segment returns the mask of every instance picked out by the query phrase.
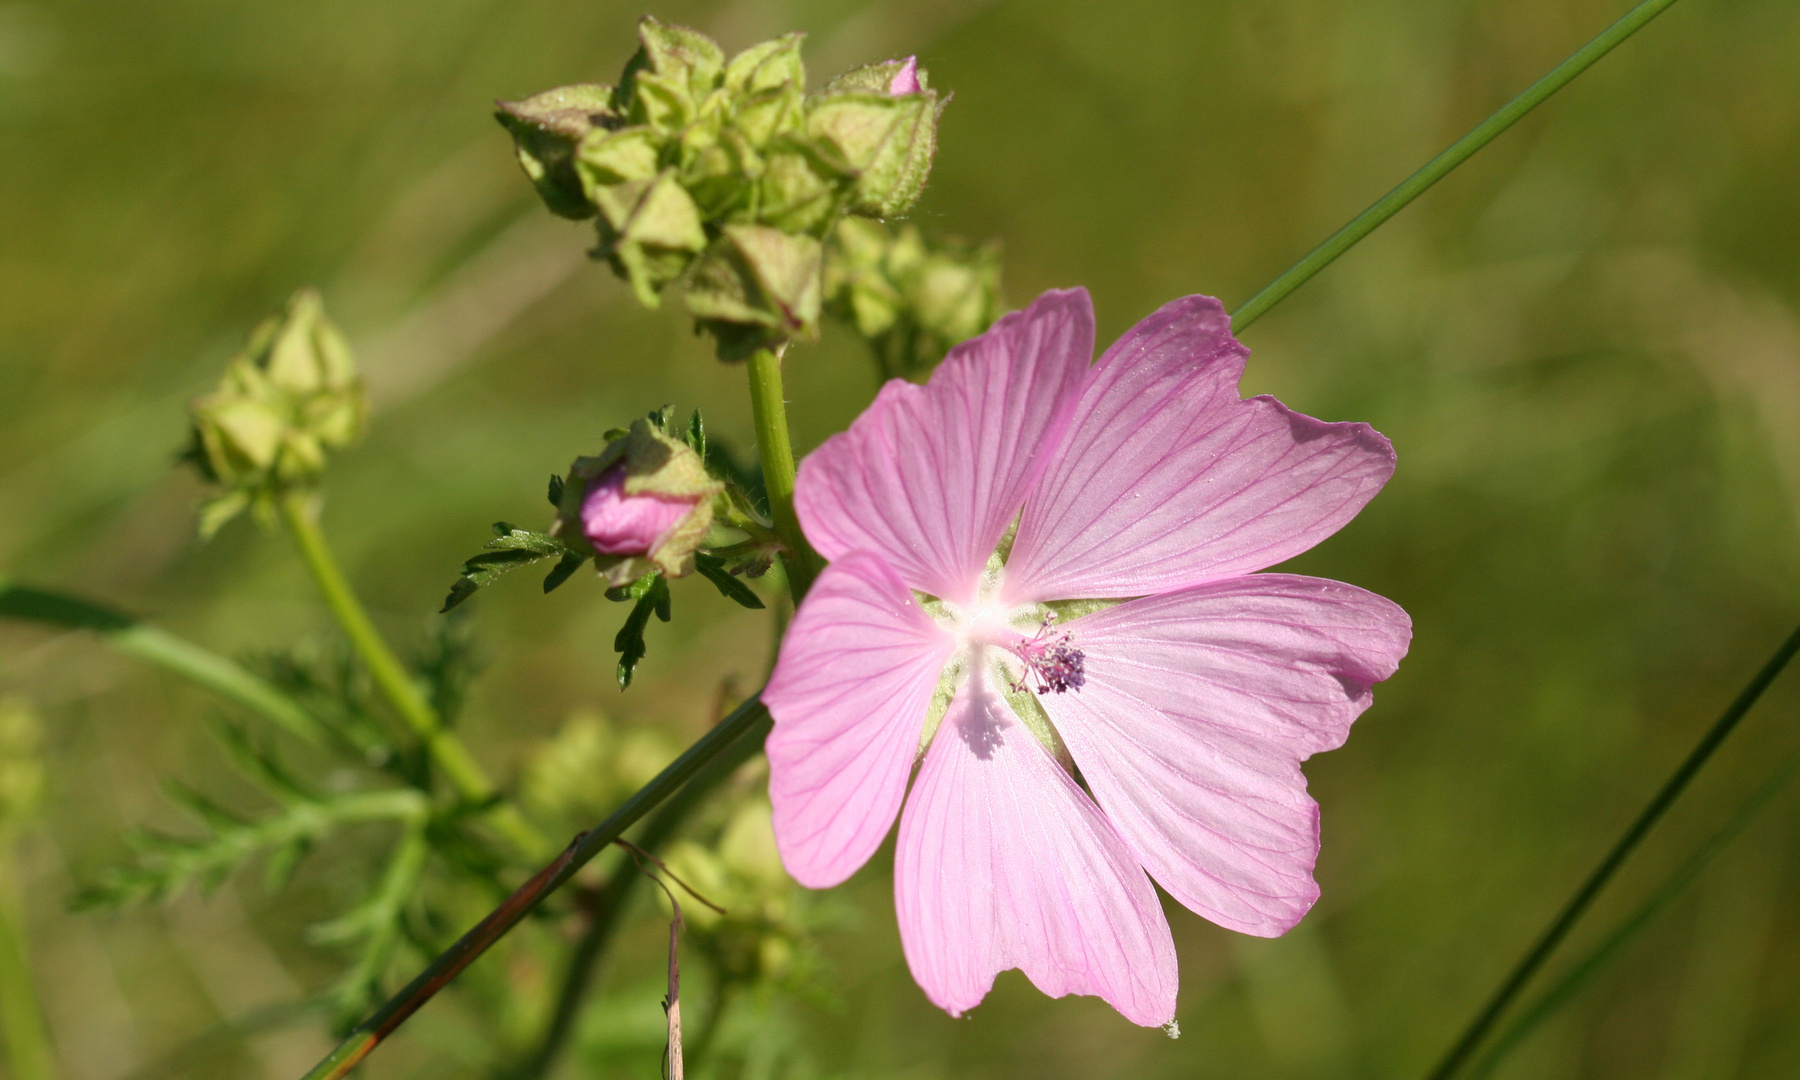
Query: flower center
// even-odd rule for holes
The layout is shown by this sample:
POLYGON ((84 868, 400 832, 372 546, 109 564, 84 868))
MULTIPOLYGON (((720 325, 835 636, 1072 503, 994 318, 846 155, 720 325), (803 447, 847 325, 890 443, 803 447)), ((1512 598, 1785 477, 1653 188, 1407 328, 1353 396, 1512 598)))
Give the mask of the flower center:
POLYGON ((1056 614, 1046 611, 1034 636, 1005 647, 1024 664, 1023 676, 1012 683, 1011 688, 1015 694, 1031 689, 1040 695, 1051 692, 1060 693, 1080 689, 1085 683, 1085 657, 1082 651, 1071 646, 1075 635, 1066 631, 1055 631, 1056 614))

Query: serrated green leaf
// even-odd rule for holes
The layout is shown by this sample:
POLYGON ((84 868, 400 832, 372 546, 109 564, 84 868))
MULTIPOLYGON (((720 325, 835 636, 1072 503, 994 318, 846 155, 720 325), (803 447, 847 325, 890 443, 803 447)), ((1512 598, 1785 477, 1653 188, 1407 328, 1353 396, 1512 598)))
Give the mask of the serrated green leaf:
MULTIPOLYGON (((556 538, 544 533, 519 529, 504 521, 493 524, 495 538, 483 546, 487 549, 464 562, 459 581, 453 583, 439 614, 453 610, 480 589, 512 570, 550 558, 562 560, 553 574, 561 570, 562 564, 573 558, 577 567, 586 557, 573 551, 556 538)), ((558 584, 572 572, 572 568, 558 580, 558 584)))
POLYGON ((615 672, 621 689, 628 688, 634 675, 637 664, 646 654, 643 633, 653 612, 663 623, 670 620, 670 595, 666 581, 660 573, 643 576, 623 590, 609 590, 609 599, 613 591, 621 591, 636 596, 636 603, 615 638, 614 649, 621 655, 615 672))
POLYGON ((570 552, 564 556, 545 578, 543 584, 543 591, 547 594, 563 584, 585 561, 584 557, 574 552, 570 552))
POLYGON ((762 600, 741 581, 730 574, 723 559, 717 556, 703 553, 696 556, 696 567, 700 574, 715 585, 724 596, 747 608, 760 610, 766 607, 762 600))

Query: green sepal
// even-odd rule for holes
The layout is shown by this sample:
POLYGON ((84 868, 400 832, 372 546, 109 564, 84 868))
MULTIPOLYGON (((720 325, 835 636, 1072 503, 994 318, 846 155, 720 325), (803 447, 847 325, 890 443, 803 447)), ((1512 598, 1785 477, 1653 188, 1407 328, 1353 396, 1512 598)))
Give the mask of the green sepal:
POLYGON ((613 130, 597 129, 582 140, 572 155, 573 168, 584 200, 598 203, 595 194, 598 189, 625 182, 649 180, 660 170, 661 140, 649 128, 637 126, 613 130))
POLYGON ((683 274, 695 256, 708 246, 699 211, 671 168, 648 180, 629 181, 594 189, 595 201, 601 212, 599 222, 600 245, 595 254, 608 259, 616 271, 629 281, 638 300, 646 307, 658 308, 660 289, 683 274))
POLYGON ((763 601, 751 590, 729 572, 725 559, 715 555, 702 553, 696 556, 696 567, 699 573, 715 585, 721 594, 746 608, 758 610, 765 608, 763 601))
POLYGON ((1000 251, 997 243, 975 246, 952 239, 928 245, 916 227, 908 223, 893 233, 878 222, 849 217, 840 222, 826 248, 824 283, 827 313, 850 324, 868 344, 885 377, 916 377, 929 372, 953 346, 986 330, 1000 314, 1000 251))
POLYGON ((823 236, 843 213, 858 175, 832 144, 790 136, 779 140, 763 157, 762 171, 756 182, 756 219, 760 224, 787 232, 823 236))
POLYGON ((620 655, 616 670, 616 677, 622 691, 630 686, 637 665, 646 654, 643 634, 652 613, 665 623, 671 618, 670 595, 665 578, 660 572, 653 572, 637 579, 626 586, 607 589, 607 597, 614 601, 635 600, 635 604, 615 637, 614 648, 620 655))
POLYGON ((717 86, 724 72, 725 58, 719 45, 703 33, 681 25, 664 23, 650 16, 645 16, 639 21, 638 36, 649 68, 659 75, 676 80, 690 97, 698 100, 717 86))
POLYGON ((720 359, 744 359, 755 349, 787 339, 816 337, 822 302, 821 280, 822 246, 810 236, 797 236, 764 226, 726 226, 723 237, 697 262, 683 297, 695 319, 716 335, 720 359))
MULTIPOLYGON (((828 94, 843 92, 863 91, 886 94, 894 76, 900 72, 905 65, 905 60, 891 60, 880 63, 863 66, 836 76, 827 82, 821 93, 828 94)), ((916 67, 915 71, 922 91, 930 89, 928 72, 923 67, 916 67)))
POLYGON ((806 76, 800 50, 806 34, 794 32, 749 47, 733 57, 724 70, 723 81, 726 89, 735 94, 750 94, 782 86, 804 87, 806 76))
POLYGON ((317 292, 307 287, 292 295, 283 313, 263 321, 253 332, 245 349, 229 361, 215 391, 189 403, 191 426, 187 449, 181 456, 210 484, 220 488, 202 508, 198 528, 205 539, 247 507, 267 512, 278 494, 314 490, 325 467, 327 451, 349 445, 361 434, 366 414, 366 395, 343 336, 325 315, 317 292))
POLYGON ((513 135, 518 161, 548 208, 559 216, 582 220, 595 213, 574 166, 576 150, 592 132, 618 126, 622 121, 614 107, 614 88, 601 84, 575 84, 549 90, 517 102, 497 102, 496 118, 513 135))
POLYGON ((919 197, 929 175, 936 148, 936 126, 941 107, 934 92, 892 96, 878 90, 828 93, 813 102, 808 112, 808 134, 830 141, 857 175, 850 211, 867 216, 890 217, 905 213, 919 197))

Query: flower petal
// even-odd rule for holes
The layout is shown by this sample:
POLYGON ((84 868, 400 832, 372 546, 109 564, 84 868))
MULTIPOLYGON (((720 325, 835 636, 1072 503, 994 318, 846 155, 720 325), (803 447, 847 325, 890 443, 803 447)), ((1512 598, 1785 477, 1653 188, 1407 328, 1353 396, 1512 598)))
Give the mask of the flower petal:
POLYGON ((1293 412, 1269 396, 1240 401, 1236 390, 1247 351, 1232 337, 1223 307, 1213 298, 1192 295, 1166 305, 1123 336, 1094 367, 1055 460, 1029 498, 1008 566, 1007 600, 1018 602, 1071 598, 1143 596, 1262 569, 1305 551, 1343 526, 1380 490, 1394 469, 1390 443, 1366 424, 1324 422, 1293 412))
POLYGON ((905 955, 915 978, 933 1002, 956 1016, 982 1001, 1000 971, 1018 966, 1042 992, 1054 998, 1071 993, 1100 995, 1133 1022, 1153 1027, 1173 1019, 1178 976, 1172 938, 1149 878, 1095 805, 976 674, 952 705, 926 756, 902 818, 896 862, 896 904, 905 955))
POLYGON ((1385 598, 1342 583, 1295 575, 1258 574, 1124 603, 1065 624, 1085 656, 1086 683, 1079 691, 1040 698, 1102 809, 1158 883, 1189 908, 1231 930, 1274 937, 1296 924, 1319 896, 1312 872, 1318 849, 1318 807, 1308 795, 1300 763, 1307 755, 1341 746, 1355 717, 1371 704, 1371 685, 1392 676, 1411 639, 1407 613, 1385 598))
POLYGON ((810 590, 788 630, 764 698, 776 722, 766 744, 777 847, 790 874, 807 887, 821 888, 839 884, 864 864, 888 832, 902 801, 926 713, 955 640, 920 609, 908 588, 879 556, 860 552, 844 555, 827 567, 810 590))
POLYGON ((925 386, 892 380, 848 430, 827 440, 803 461, 797 478, 796 508, 808 539, 827 559, 857 549, 879 552, 910 586, 958 603, 970 600, 989 555, 1019 509, 1063 427, 1093 355, 1093 314, 1085 289, 1043 293, 1027 310, 1006 316, 981 336, 955 347, 925 386))

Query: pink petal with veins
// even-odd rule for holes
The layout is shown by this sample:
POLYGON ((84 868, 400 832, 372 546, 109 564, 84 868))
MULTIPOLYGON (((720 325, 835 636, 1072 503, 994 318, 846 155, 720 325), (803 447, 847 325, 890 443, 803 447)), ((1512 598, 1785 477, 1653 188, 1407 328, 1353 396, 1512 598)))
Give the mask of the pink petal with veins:
POLYGON ((1262 573, 1129 602, 1066 623, 1085 656, 1087 680, 1081 692, 1041 698, 1100 806, 1156 880, 1184 905, 1231 930, 1276 937, 1298 922, 1319 895, 1312 873, 1318 847, 1318 807, 1308 795, 1300 761, 1343 744, 1352 721, 1371 703, 1371 685, 1392 675, 1410 643, 1411 621, 1397 605, 1365 590, 1321 578, 1262 573))
POLYGON ((878 556, 853 552, 834 561, 819 577, 788 629, 778 663, 763 696, 776 722, 766 744, 777 847, 792 877, 811 888, 840 884, 865 862, 886 835, 900 807, 926 712, 954 640, 923 613, 904 584, 878 556))
POLYGON ((1230 334, 1228 317, 1216 299, 1194 296, 1171 302, 1132 329, 1105 353, 1085 385, 1061 449, 1029 498, 1007 570, 1007 599, 1014 602, 1067 598, 1143 596, 1260 570, 1307 550, 1348 522, 1383 486, 1395 467, 1391 444, 1365 423, 1327 423, 1293 412, 1271 397, 1240 400, 1236 390, 1247 352, 1230 334))
POLYGON ((975 679, 958 695, 930 748, 902 818, 895 870, 896 905, 905 955, 915 978, 933 1002, 957 1016, 983 1000, 999 971, 1017 967, 1046 995, 1097 994, 1135 1024, 1166 1025, 1174 1016, 1178 976, 1172 938, 1154 891, 1138 861, 1090 799, 992 692, 975 679))
POLYGON ((986 333, 954 348, 924 387, 895 379, 884 386, 874 403, 844 432, 830 438, 802 462, 797 481, 796 508, 808 539, 830 560, 855 549, 879 553, 910 587, 960 603, 971 599, 989 555, 1018 510, 1062 430, 1092 356, 1094 331, 1091 303, 1084 289, 1045 293, 1026 310, 1005 316, 986 333))

